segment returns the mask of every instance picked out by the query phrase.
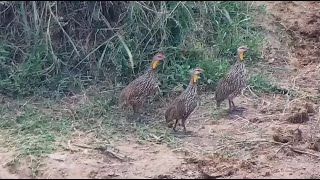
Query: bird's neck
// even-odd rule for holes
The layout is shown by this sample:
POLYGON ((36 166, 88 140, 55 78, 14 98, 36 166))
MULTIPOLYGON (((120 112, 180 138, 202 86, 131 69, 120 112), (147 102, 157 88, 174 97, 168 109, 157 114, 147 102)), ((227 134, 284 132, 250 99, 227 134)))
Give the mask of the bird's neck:
POLYGON ((190 80, 189 86, 197 86, 199 77, 197 74, 193 74, 190 80))
POLYGON ((156 69, 149 68, 146 72, 145 74, 148 76, 154 76, 156 73, 156 69))
POLYGON ((148 73, 152 74, 156 72, 156 69, 149 68, 147 71, 147 73, 148 73))
POLYGON ((152 62, 146 73, 150 75, 154 75, 156 73, 157 67, 155 67, 151 64, 153 64, 152 62))
POLYGON ((237 61, 240 62, 244 62, 244 53, 243 52, 239 52, 237 55, 237 61))
POLYGON ((197 81, 196 83, 192 82, 190 82, 186 90, 186 92, 194 92, 192 93, 197 94, 197 81))
POLYGON ((150 65, 149 69, 155 71, 157 68, 159 64, 159 60, 155 59, 153 59, 150 65))

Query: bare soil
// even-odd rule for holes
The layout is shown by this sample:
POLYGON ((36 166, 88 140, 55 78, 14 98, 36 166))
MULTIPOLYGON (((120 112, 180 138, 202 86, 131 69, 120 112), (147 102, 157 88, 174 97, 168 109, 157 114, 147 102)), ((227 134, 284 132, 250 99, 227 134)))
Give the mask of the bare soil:
MULTIPOLYGON (((291 98, 285 95, 255 94, 247 89, 244 94, 236 99, 235 104, 246 108, 242 115, 227 116, 222 110, 216 110, 213 93, 203 94, 202 103, 198 110, 187 120, 187 129, 192 132, 190 136, 178 136, 182 143, 181 148, 173 148, 158 142, 142 144, 135 138, 114 144, 112 146, 117 157, 113 157, 109 154, 83 146, 95 140, 90 134, 76 133, 70 144, 46 158, 40 170, 41 178, 315 178, 320 177, 319 151, 317 137, 320 137, 319 120, 319 106, 316 101, 319 91, 320 72, 319 68, 320 18, 320 2, 278 2, 254 2, 267 5, 267 15, 257 16, 257 22, 264 28, 267 39, 263 49, 263 61, 249 71, 268 73, 279 86, 292 89, 299 94, 297 98, 291 98), (303 116, 298 114, 304 112, 303 116), (80 148, 78 144, 83 144, 80 148)), ((27 164, 13 171, 6 166, 12 155, 4 149, 0 149, 0 178, 29 178, 31 173, 27 164)), ((161 112, 165 109, 165 104, 162 104, 162 108, 157 111, 161 112)), ((223 104, 222 108, 227 109, 227 104, 223 104)))

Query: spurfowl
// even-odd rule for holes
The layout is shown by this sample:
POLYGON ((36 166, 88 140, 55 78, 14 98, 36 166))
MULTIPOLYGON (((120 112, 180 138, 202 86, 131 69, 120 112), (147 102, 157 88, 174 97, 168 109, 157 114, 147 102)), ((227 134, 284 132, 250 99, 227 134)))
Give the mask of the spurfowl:
POLYGON ((246 46, 242 46, 237 49, 237 60, 236 62, 231 68, 224 78, 219 81, 215 94, 215 98, 217 103, 217 107, 220 107, 220 104, 226 99, 228 99, 229 103, 229 111, 231 112, 236 110, 243 110, 246 108, 240 107, 237 109, 235 105, 234 104, 233 99, 238 96, 245 87, 246 83, 246 72, 244 58, 244 53, 247 52, 248 48, 246 46))
POLYGON ((199 101, 199 98, 197 92, 197 87, 199 76, 204 70, 203 70, 199 68, 195 68, 192 73, 190 82, 187 88, 175 99, 173 101, 169 106, 165 112, 165 117, 167 125, 171 128, 174 122, 173 130, 176 131, 176 127, 179 120, 181 119, 184 130, 184 133, 186 133, 186 128, 185 123, 187 119, 190 115, 195 109, 198 105, 199 101))
POLYGON ((119 98, 119 104, 120 108, 131 106, 134 112, 134 114, 138 113, 145 102, 148 96, 155 93, 158 88, 158 80, 156 70, 158 66, 160 61, 161 61, 166 57, 161 53, 157 53, 153 58, 149 68, 148 69, 145 73, 134 80, 125 87, 121 92, 119 98))

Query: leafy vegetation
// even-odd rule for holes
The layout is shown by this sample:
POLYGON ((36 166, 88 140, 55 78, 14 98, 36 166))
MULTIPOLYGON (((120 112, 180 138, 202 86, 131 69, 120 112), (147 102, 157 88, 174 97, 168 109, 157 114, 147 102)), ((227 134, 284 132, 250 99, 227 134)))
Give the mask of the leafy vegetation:
POLYGON ((129 2, 113 2, 109 1, 101 2, 94 1, 88 2, 14 2, 7 1, 0 4, 0 9, 4 10, 0 16, 0 26, 5 27, 0 30, 1 43, 0 50, 1 71, 0 76, 0 92, 14 96, 20 95, 24 96, 37 94, 52 97, 61 97, 67 93, 80 91, 92 84, 98 84, 102 81, 109 81, 114 84, 126 84, 145 69, 154 54, 158 51, 163 51, 167 57, 165 63, 159 68, 162 84, 161 88, 169 90, 178 84, 188 84, 189 71, 196 66, 202 66, 206 71, 204 84, 214 87, 233 61, 237 47, 246 44, 250 49, 247 58, 249 63, 259 59, 259 45, 262 41, 262 36, 252 22, 252 14, 262 11, 248 3, 239 1, 197 2, 168 1, 156 2, 133 1, 129 2), (133 56, 134 69, 131 68, 130 56, 133 56))
MULTIPOLYGON (((246 2, 238 1, 193 2, 185 1, 132 1, 128 2, 122 1, 115 2, 107 1, 85 1, 27 2, 1 1, 0 6, 0 88, 0 93, 16 98, 20 96, 32 96, 36 99, 44 97, 46 100, 36 107, 26 102, 13 107, 9 106, 1 107, 0 129, 8 136, 5 140, 8 147, 15 147, 24 156, 35 156, 40 157, 55 150, 54 144, 59 138, 68 137, 74 129, 86 132, 93 132, 98 135, 100 139, 110 141, 110 137, 118 137, 129 131, 135 133, 143 140, 166 141, 176 146, 178 140, 170 134, 165 126, 157 124, 137 124, 125 121, 118 115, 113 107, 115 103, 114 94, 96 94, 75 108, 56 107, 51 103, 54 99, 76 94, 86 89, 90 85, 104 84, 105 88, 109 90, 126 84, 146 69, 156 52, 163 51, 167 58, 158 70, 161 82, 161 89, 169 91, 179 84, 188 85, 191 68, 199 66, 205 70, 204 77, 200 82, 214 89, 219 80, 234 62, 237 48, 242 45, 246 45, 251 49, 246 56, 246 62, 250 65, 259 59, 260 55, 259 48, 263 39, 258 28, 254 26, 252 16, 262 10, 246 2)), ((250 81, 254 88, 266 91, 276 91, 266 82, 256 77, 250 81)))

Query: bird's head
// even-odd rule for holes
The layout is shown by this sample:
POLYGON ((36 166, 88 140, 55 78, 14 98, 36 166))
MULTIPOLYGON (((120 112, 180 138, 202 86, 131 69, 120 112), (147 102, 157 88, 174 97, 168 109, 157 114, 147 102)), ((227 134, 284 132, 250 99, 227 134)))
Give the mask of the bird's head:
POLYGON ((237 50, 239 58, 241 61, 244 60, 244 53, 248 51, 249 48, 246 46, 240 46, 237 50))
POLYGON ((165 55, 164 54, 159 52, 159 53, 156 54, 153 58, 151 65, 151 69, 156 69, 158 66, 160 61, 164 60, 165 59, 165 55))
POLYGON ((192 82, 193 84, 197 83, 198 79, 200 78, 200 74, 204 72, 204 70, 200 68, 195 68, 192 72, 192 82))

